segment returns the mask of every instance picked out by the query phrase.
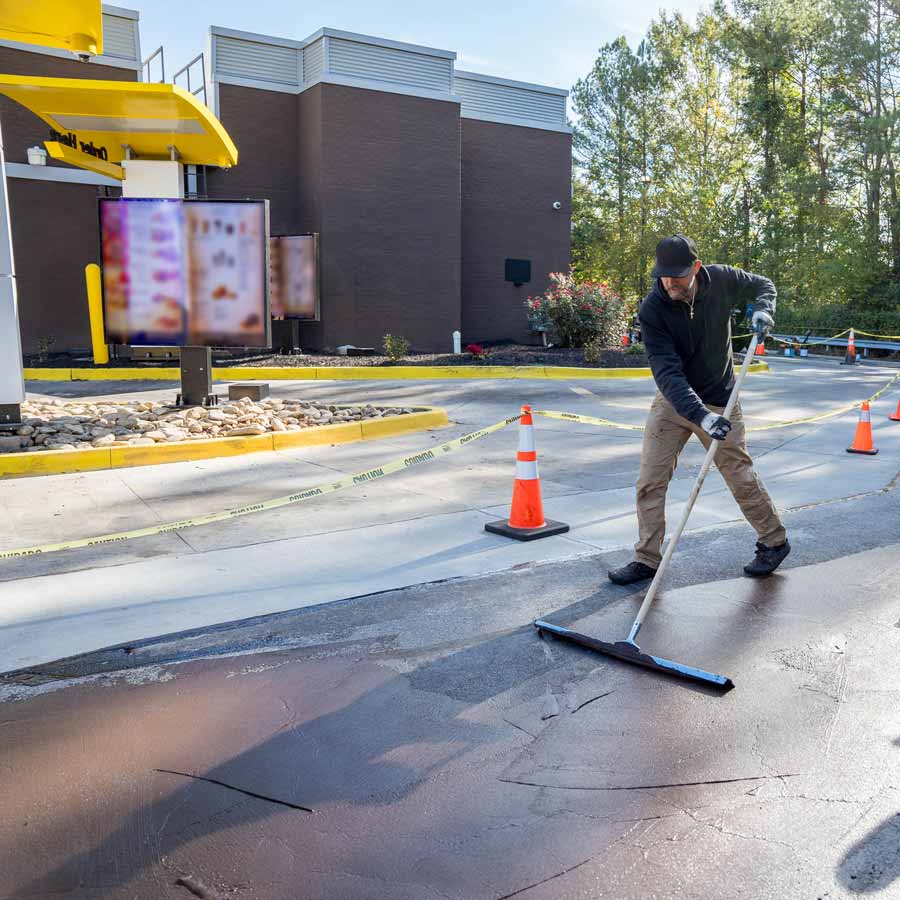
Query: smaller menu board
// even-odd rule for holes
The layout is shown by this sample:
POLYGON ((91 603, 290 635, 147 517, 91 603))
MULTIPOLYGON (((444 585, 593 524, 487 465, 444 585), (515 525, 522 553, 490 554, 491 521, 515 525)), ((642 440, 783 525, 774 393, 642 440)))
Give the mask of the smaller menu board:
POLYGON ((277 318, 295 318, 309 320, 319 320, 319 308, 318 234, 270 237, 270 290, 272 315, 277 318))

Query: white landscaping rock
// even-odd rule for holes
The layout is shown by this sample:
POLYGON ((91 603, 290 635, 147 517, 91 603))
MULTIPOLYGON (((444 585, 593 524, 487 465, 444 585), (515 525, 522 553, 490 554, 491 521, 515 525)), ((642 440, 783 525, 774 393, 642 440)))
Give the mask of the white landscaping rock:
POLYGON ((46 400, 25 402, 22 406, 23 420, 14 435, 6 436, 0 444, 0 451, 16 452, 122 446, 151 446, 157 443, 174 443, 230 436, 246 436, 299 431, 328 424, 363 421, 413 412, 410 408, 380 407, 369 404, 343 406, 315 401, 269 398, 258 403, 246 397, 214 408, 196 407, 181 409, 147 401, 98 402, 46 400))
POLYGON ((229 437, 249 435, 260 435, 265 434, 267 430, 264 426, 257 424, 251 424, 235 428, 229 429, 225 432, 225 436, 229 437))

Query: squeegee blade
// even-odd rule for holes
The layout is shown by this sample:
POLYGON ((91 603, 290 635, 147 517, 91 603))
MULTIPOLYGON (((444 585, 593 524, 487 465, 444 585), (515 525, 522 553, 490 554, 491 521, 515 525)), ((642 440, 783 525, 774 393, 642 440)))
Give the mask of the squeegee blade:
POLYGON ((607 655, 669 675, 693 682, 715 687, 725 691, 731 690, 734 686, 730 678, 642 652, 635 644, 629 641, 605 642, 554 624, 539 619, 534 622, 534 626, 539 630, 607 655))

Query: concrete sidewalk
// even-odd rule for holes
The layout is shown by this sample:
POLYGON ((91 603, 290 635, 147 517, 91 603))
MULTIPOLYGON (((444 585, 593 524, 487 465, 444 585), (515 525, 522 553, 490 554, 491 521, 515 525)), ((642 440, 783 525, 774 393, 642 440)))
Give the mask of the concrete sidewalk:
MULTIPOLYGON (((478 575, 536 561, 562 560, 623 547, 623 559, 636 536, 633 487, 639 459, 641 434, 538 419, 537 436, 546 514, 572 525, 570 534, 525 545, 484 533, 484 523, 507 515, 514 466, 515 432, 509 428, 433 465, 297 506, 216 525, 96 548, 0 563, 0 671, 7 671, 113 644, 440 579, 478 575)), ((652 381, 603 382, 273 384, 274 395, 425 402, 445 407, 456 426, 438 432, 363 444, 149 468, 3 482, 0 504, 11 529, 1 537, 5 548, 126 529, 234 506, 282 494, 419 450, 504 418, 523 403, 641 424, 653 393, 652 381)), ((790 509, 883 489, 900 470, 900 426, 885 419, 897 406, 900 388, 893 389, 872 412, 877 458, 846 455, 855 427, 855 412, 812 426, 797 426, 750 436, 751 450, 779 508, 790 509)), ((890 376, 882 368, 847 369, 815 363, 804 367, 788 364, 748 379, 742 405, 751 424, 813 414, 870 395, 890 376)), ((751 557, 754 537, 717 473, 711 476, 690 522, 691 531, 731 524, 746 532, 747 557, 751 557)), ((669 520, 679 513, 703 454, 699 442, 690 442, 670 491, 669 520)))

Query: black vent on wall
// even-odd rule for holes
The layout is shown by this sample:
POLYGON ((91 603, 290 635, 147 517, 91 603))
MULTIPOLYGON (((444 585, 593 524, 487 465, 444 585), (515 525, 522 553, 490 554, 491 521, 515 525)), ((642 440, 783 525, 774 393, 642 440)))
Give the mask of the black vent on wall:
POLYGON ((511 259, 506 259, 505 264, 505 281, 512 282, 517 286, 531 282, 531 260, 511 259))

